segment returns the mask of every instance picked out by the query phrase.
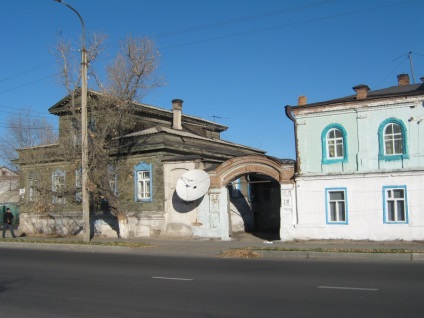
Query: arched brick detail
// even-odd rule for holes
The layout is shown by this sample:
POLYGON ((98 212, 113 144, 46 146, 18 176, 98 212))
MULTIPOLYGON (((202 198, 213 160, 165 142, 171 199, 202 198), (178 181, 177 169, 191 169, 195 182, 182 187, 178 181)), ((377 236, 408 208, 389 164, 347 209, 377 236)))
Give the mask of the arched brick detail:
POLYGON ((223 163, 213 171, 209 173, 211 178, 211 188, 215 188, 217 189, 225 186, 232 180, 239 176, 251 173, 260 173, 271 177, 281 183, 293 183, 292 178, 294 174, 294 163, 282 163, 278 160, 274 158, 262 155, 251 155, 247 156, 233 158, 223 163))

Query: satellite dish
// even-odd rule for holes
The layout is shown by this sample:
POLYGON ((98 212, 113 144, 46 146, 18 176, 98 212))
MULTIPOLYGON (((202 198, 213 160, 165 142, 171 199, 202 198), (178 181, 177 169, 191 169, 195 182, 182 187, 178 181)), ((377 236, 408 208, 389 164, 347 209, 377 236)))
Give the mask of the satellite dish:
POLYGON ((210 184, 210 177, 205 171, 201 170, 194 169, 184 173, 182 177, 178 179, 176 186, 176 190, 177 194, 182 200, 187 201, 193 201, 198 199, 204 195, 208 191, 210 184))

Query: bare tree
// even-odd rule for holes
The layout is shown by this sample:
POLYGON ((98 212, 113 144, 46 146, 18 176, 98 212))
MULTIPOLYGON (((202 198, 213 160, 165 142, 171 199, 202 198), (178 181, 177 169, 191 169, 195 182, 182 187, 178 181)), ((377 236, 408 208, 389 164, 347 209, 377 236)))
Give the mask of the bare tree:
MULTIPOLYGON (((89 62, 89 75, 100 93, 89 99, 88 106, 89 125, 88 129, 89 141, 88 185, 90 193, 92 206, 100 201, 108 203, 110 210, 118 219, 121 237, 128 237, 127 225, 128 221, 126 212, 115 189, 111 185, 111 178, 116 175, 123 175, 128 167, 127 163, 131 150, 130 146, 121 144, 118 138, 134 131, 136 124, 134 102, 140 102, 143 97, 153 89, 161 85, 162 79, 156 75, 158 66, 159 54, 154 42, 148 38, 136 38, 128 37, 120 43, 120 50, 113 62, 107 66, 105 79, 94 69, 94 62, 101 52, 104 37, 99 36, 94 38, 88 50, 89 62)), ((72 56, 69 43, 60 42, 57 49, 58 56, 62 61, 62 81, 72 98, 70 110, 72 117, 73 128, 78 130, 81 126, 79 105, 76 101, 78 94, 79 73, 75 72, 69 57, 72 56)))
POLYGON ((48 144, 52 144, 57 142, 58 138, 57 134, 52 124, 48 122, 46 118, 36 116, 29 110, 24 114, 11 114, 7 119, 7 132, 0 137, 0 159, 4 164, 4 165, 16 171, 20 168, 16 163, 16 159, 18 159, 17 149, 28 148, 48 144))

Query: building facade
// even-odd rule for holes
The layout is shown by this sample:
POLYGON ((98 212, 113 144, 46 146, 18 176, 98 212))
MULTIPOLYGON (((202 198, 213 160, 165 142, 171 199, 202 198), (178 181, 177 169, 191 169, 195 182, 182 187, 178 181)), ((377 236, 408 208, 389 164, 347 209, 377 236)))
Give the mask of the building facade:
POLYGON ((306 97, 300 96, 298 106, 286 106, 286 116, 294 122, 296 145, 296 165, 295 181, 296 197, 292 223, 286 230, 286 240, 297 239, 304 240, 317 239, 378 240, 424 240, 424 234, 424 142, 424 130, 421 125, 424 118, 424 84, 410 84, 408 75, 402 73, 398 78, 398 85, 373 91, 366 85, 358 85, 354 87, 355 95, 318 103, 306 104, 306 97))
MULTIPOLYGON (((228 127, 196 117, 182 114, 182 100, 172 100, 172 111, 149 105, 134 103, 135 130, 119 138, 119 145, 132 149, 126 153, 125 165, 118 170, 112 166, 105 172, 110 188, 116 195, 127 216, 126 235, 130 237, 150 237, 157 236, 180 237, 206 237, 228 239, 234 231, 249 231, 256 228, 279 230, 280 202, 274 202, 272 212, 259 212, 269 210, 271 201, 279 197, 281 175, 272 170, 288 169, 284 176, 289 180, 293 173, 293 162, 284 163, 266 157, 264 151, 223 140, 219 137, 228 127), (182 200, 176 195, 176 185, 179 178, 188 171, 197 169, 207 171, 211 176, 220 175, 220 166, 235 158, 245 158, 228 172, 231 177, 212 184, 211 188, 202 198, 189 202, 182 200), (258 189, 244 186, 238 194, 236 205, 232 205, 227 186, 234 183, 236 179, 249 180, 245 177, 256 172, 268 174, 275 180, 273 190, 278 193, 265 201, 251 202, 248 189, 258 189), (262 168, 263 165, 272 166, 271 170, 262 168), (261 209, 261 204, 267 204, 266 209, 261 209)), ((81 169, 77 160, 73 161, 70 155, 64 156, 63 151, 74 152, 75 158, 80 157, 78 131, 71 130, 72 118, 69 109, 72 98, 68 95, 48 110, 59 117, 59 140, 57 144, 47 145, 19 150, 20 181, 25 193, 20 202, 21 216, 20 231, 29 234, 81 235, 82 231, 81 192, 81 169)), ((114 237, 123 235, 119 223, 105 200, 90 208, 93 235, 114 237)), ((89 91, 89 123, 97 123, 101 117, 90 111, 90 104, 95 103, 99 92, 89 91)))

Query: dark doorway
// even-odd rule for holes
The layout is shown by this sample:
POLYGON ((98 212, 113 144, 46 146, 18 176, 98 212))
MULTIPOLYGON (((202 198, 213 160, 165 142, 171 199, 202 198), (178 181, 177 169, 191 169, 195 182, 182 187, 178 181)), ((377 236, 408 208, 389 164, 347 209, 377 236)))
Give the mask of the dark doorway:
POLYGON ((254 227, 251 233, 258 237, 269 240, 280 240, 280 213, 281 201, 280 184, 272 178, 264 175, 252 174, 249 177, 250 198, 252 210, 254 218, 254 227))
POLYGON ((231 205, 230 210, 232 229, 233 234, 243 231, 259 238, 267 240, 280 240, 280 209, 281 203, 280 184, 272 178, 261 174, 249 174, 232 181, 228 186, 231 205))

